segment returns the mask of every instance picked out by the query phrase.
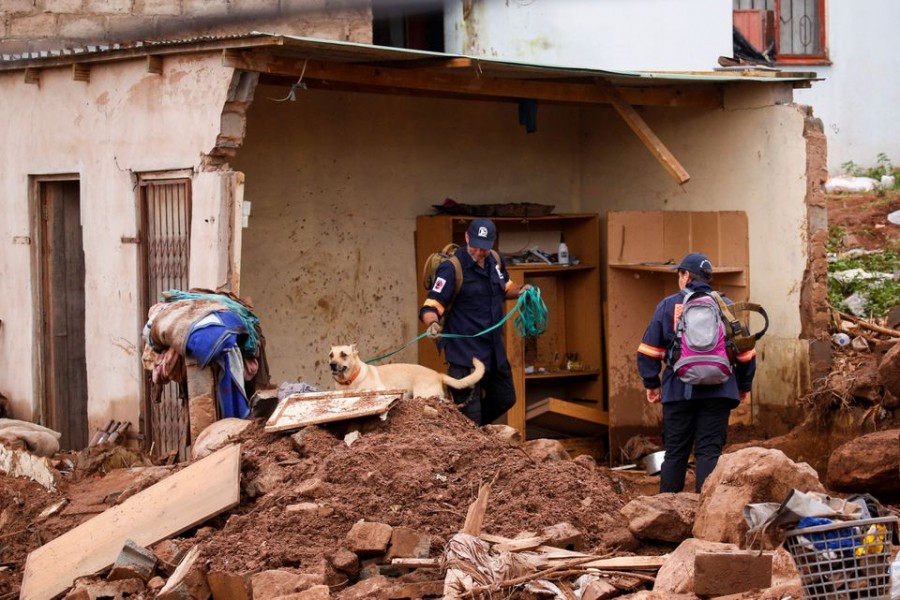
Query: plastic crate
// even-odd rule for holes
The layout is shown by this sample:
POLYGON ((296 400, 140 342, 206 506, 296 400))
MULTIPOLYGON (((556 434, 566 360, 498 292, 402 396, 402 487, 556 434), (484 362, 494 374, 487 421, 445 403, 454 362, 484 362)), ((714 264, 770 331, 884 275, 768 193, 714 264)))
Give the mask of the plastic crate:
POLYGON ((869 519, 836 522, 831 524, 791 530, 786 533, 785 546, 793 558, 800 575, 805 597, 816 600, 853 600, 859 598, 889 598, 891 585, 890 571, 891 555, 891 542, 897 527, 897 517, 881 517, 869 519))

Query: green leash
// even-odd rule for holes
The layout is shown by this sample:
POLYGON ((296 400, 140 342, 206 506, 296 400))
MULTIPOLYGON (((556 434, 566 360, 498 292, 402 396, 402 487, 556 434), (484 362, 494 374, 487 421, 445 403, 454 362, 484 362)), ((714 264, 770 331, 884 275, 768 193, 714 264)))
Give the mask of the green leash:
MULTIPOLYGON (((513 323, 520 338, 541 336, 546 330, 548 319, 548 310, 542 299, 539 288, 532 286, 524 291, 518 298, 515 305, 499 322, 476 334, 441 334, 442 338, 471 338, 484 335, 502 326, 514 313, 518 313, 513 323)), ((379 361, 401 351, 412 344, 428 336, 427 330, 394 351, 366 361, 367 365, 379 361)))

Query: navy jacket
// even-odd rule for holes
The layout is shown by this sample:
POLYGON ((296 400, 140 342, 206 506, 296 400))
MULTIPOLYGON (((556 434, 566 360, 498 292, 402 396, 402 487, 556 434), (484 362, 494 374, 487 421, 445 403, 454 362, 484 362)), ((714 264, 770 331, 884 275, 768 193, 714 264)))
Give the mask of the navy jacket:
MULTIPOLYGON (((444 317, 443 333, 472 335, 485 330, 499 322, 505 315, 505 302, 507 290, 512 284, 501 255, 499 264, 491 253, 485 257, 485 268, 480 268, 463 245, 455 252, 463 271, 463 283, 455 299, 453 297, 456 286, 456 273, 451 261, 446 261, 437 268, 433 285, 420 312, 432 311, 444 317)), ((473 357, 478 357, 489 370, 507 364, 502 327, 481 336, 469 338, 439 338, 438 348, 443 351, 448 363, 471 367, 473 357)))
MULTIPOLYGON (((676 312, 680 317, 682 303, 687 292, 712 292, 709 284, 691 280, 685 290, 664 298, 657 306, 640 344, 637 356, 638 370, 646 389, 654 389, 660 387, 660 370, 668 351, 675 342, 675 318, 676 312)), ((674 375, 671 365, 666 364, 662 376, 662 402, 680 401, 689 399, 712 398, 720 398, 733 400, 736 407, 739 402, 739 392, 750 392, 756 367, 756 350, 750 350, 737 356, 732 377, 723 384, 688 386, 674 375)), ((727 304, 732 304, 731 300, 723 296, 727 304)))

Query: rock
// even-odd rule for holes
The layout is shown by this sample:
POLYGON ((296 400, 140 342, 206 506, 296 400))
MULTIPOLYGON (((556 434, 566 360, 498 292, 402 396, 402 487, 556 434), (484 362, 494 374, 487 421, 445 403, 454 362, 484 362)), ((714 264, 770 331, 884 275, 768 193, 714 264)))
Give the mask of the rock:
POLYGON ((824 493, 825 489, 819 480, 816 471, 807 463, 795 463, 779 450, 751 447, 721 456, 716 467, 707 479, 702 491, 693 530, 694 538, 715 542, 732 543, 744 547, 746 534, 749 528, 743 517, 743 508, 746 504, 766 502, 781 503, 792 489, 824 493))
POLYGON ((524 447, 526 452, 536 463, 540 463, 554 461, 568 461, 572 459, 564 446, 558 440, 544 439, 536 439, 525 442, 524 447))
POLYGON ((278 597, 304 591, 316 585, 323 585, 323 575, 307 573, 296 573, 283 570, 268 570, 251 575, 251 581, 252 599, 257 600, 271 600, 278 597))
POLYGON ((680 544, 668 557, 658 573, 653 588, 653 592, 665 592, 677 594, 692 594, 694 589, 694 567, 696 554, 700 552, 712 553, 735 552, 740 550, 736 545, 702 540, 694 538, 689 538, 680 544))
POLYGON ((343 591, 341 595, 342 600, 376 600, 385 599, 387 595, 385 590, 390 584, 387 578, 381 575, 377 575, 361 581, 343 591))
POLYGON ((900 343, 895 343, 893 347, 883 356, 878 367, 878 380, 885 390, 895 397, 900 399, 900 343))
POLYGON ((692 536, 692 531, 699 503, 699 493, 663 493, 653 496, 641 496, 633 500, 623 507, 620 512, 628 521, 628 529, 639 538, 675 543, 679 543, 692 536))
POLYGON ((863 435, 840 446, 829 457, 826 481, 829 488, 837 491, 892 495, 900 492, 900 429, 892 429, 863 435))
POLYGON ((431 543, 431 536, 406 527, 394 527, 391 533, 390 544, 386 559, 389 563, 394 558, 426 558, 430 555, 431 543))
POLYGON ((858 369, 849 387, 849 393, 857 399, 866 401, 869 404, 874 404, 879 402, 883 395, 883 392, 879 383, 879 375, 874 367, 858 369))
POLYGON ((332 555, 327 557, 334 570, 347 575, 351 579, 356 579, 360 569, 360 564, 358 555, 351 551, 343 549, 338 551, 332 555))
POLYGON ((363 521, 362 520, 355 523, 346 536, 347 542, 351 550, 361 556, 365 555, 382 554, 386 552, 391 539, 393 528, 389 525, 382 523, 363 521))
POLYGON ((482 427, 482 430, 487 434, 494 437, 505 440, 511 444, 519 445, 521 442, 521 434, 517 429, 507 425, 499 424, 489 424, 482 427))

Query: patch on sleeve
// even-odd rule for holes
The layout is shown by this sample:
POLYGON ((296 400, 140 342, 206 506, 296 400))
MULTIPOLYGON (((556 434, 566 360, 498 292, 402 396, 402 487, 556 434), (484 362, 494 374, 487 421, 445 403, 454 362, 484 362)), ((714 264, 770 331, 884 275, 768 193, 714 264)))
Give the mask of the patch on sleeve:
POLYGON ((440 293, 444 287, 446 283, 445 279, 441 277, 437 277, 431 290, 437 293, 440 293))

